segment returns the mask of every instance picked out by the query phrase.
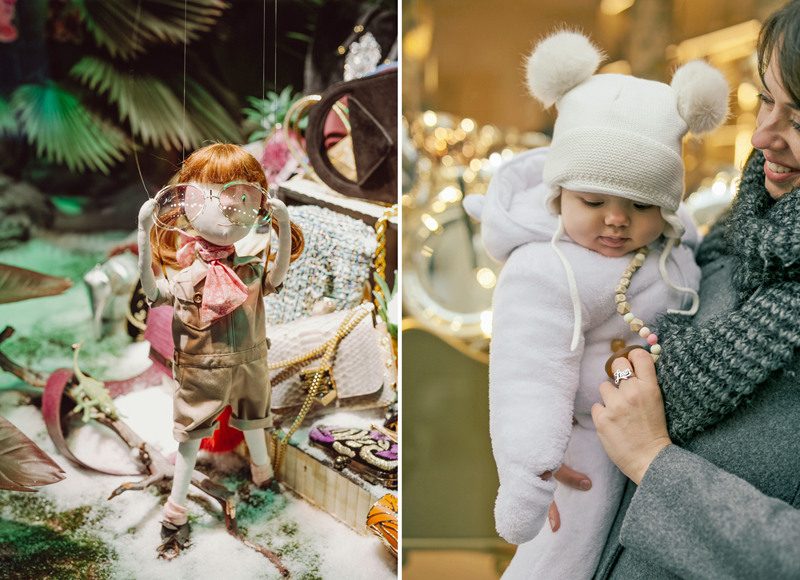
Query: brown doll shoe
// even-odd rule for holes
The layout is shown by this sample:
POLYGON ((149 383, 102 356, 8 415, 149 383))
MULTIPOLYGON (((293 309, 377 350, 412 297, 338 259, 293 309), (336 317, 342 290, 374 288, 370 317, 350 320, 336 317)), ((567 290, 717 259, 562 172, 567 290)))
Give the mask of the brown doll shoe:
POLYGON ((188 522, 181 525, 177 525, 165 520, 160 523, 162 523, 161 534, 162 544, 157 549, 159 559, 171 560, 178 556, 182 551, 191 545, 191 541, 189 537, 190 529, 188 522))

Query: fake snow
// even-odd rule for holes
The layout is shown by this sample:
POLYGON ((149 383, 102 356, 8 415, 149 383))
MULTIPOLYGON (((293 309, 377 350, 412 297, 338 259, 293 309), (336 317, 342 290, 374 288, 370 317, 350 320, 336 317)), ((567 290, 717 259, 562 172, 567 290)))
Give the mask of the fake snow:
MULTIPOLYGON (((263 556, 227 534, 218 502, 191 487, 188 504, 193 546, 171 562, 156 559, 156 548, 160 545, 161 509, 167 497, 156 490, 128 491, 111 500, 106 499, 121 483, 142 480, 142 475, 108 476, 73 466, 57 452, 48 434, 40 411, 16 390, 31 392, 12 374, 0 372, 0 413, 33 440, 61 466, 67 477, 61 482, 41 488, 36 494, 0 491, 0 579, 52 578, 57 579, 90 578, 124 580, 159 578, 195 580, 269 580, 282 578, 272 564, 263 556)), ((3 352, 19 363, 45 373, 63 367, 72 368, 71 343, 86 339, 79 361, 82 369, 102 380, 123 379, 140 373, 149 366, 147 343, 129 344, 125 336, 94 341, 91 334, 89 296, 81 278, 83 273, 103 258, 107 251, 125 238, 120 233, 39 239, 0 254, 0 262, 72 278, 76 285, 62 295, 0 306, 0 326, 11 325, 18 332, 2 345, 3 352)), ((242 535, 275 551, 296 580, 390 580, 397 577, 397 560, 377 537, 361 535, 289 492, 253 491, 246 460, 234 453, 204 456, 202 460, 216 481, 241 494, 237 506, 237 517, 242 535)), ((114 399, 124 421, 142 438, 168 457, 178 449, 172 435, 170 384, 166 383, 114 399)), ((75 455, 88 464, 116 472, 133 474, 139 471, 129 449, 113 432, 93 422, 84 425, 76 415, 67 443, 75 455)), ((340 414, 325 423, 367 428, 375 419, 340 414)), ((306 441, 308 428, 292 440, 306 441)))
MULTIPOLYGON (((105 499, 122 482, 140 480, 141 476, 119 477, 101 475, 75 467, 58 454, 48 436, 40 411, 31 405, 14 406, 20 401, 8 393, 0 397, 0 414, 10 420, 54 459, 66 473, 66 480, 41 488, 37 495, 0 491, 0 523, 11 520, 39 527, 52 527, 62 514, 85 510, 85 524, 70 533, 77 538, 87 536, 108 550, 107 560, 98 564, 98 577, 113 579, 169 578, 193 580, 216 580, 220 578, 277 579, 281 576, 267 559, 226 533, 218 503, 194 488, 190 490, 189 507, 193 546, 171 562, 157 560, 156 549, 160 543, 161 509, 166 498, 154 491, 129 491, 111 500, 105 499)), ((248 499, 237 503, 237 517, 241 529, 248 539, 263 544, 278 553, 293 578, 309 580, 388 580, 396 578, 396 560, 377 538, 360 535, 288 492, 277 494, 255 490, 249 493, 248 499)), ((177 445, 171 443, 170 419, 164 424, 161 407, 170 407, 170 398, 157 386, 118 398, 120 410, 130 416, 126 420, 144 438, 166 452, 177 445)), ((108 430, 91 422, 74 430, 69 439, 70 449, 88 464, 122 472, 136 473, 136 467, 126 446, 108 430)), ((232 453, 215 466, 215 477, 220 465, 236 466, 236 470, 219 481, 231 489, 249 489, 247 465, 244 459, 232 453)), ((22 570, 3 568, 9 564, 0 557, 0 575, 4 578, 28 578, 22 570)))

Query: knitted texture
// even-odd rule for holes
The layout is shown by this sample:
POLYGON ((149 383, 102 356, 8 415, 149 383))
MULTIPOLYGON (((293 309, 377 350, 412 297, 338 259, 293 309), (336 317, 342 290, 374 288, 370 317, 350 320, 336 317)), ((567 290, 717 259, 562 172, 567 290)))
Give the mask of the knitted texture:
POLYGON ((677 94, 669 85, 625 75, 605 74, 593 76, 568 92, 557 104, 558 112, 549 153, 544 170, 544 181, 549 186, 561 186, 574 191, 582 191, 621 196, 643 203, 654 204, 674 212, 678 208, 684 188, 684 170, 681 157, 682 139, 689 128, 678 112, 677 94))
POLYGON ((719 221, 701 247, 697 262, 704 265, 726 254, 734 258, 733 284, 739 296, 739 303, 733 310, 694 327, 684 316, 668 315, 659 324, 658 334, 664 351, 657 366, 658 380, 663 392, 669 432, 674 441, 681 443, 727 416, 751 397, 760 385, 789 366, 800 343, 800 190, 795 190, 782 196, 777 202, 770 198, 764 185, 764 155, 757 152, 746 167, 738 195, 726 224, 719 221))

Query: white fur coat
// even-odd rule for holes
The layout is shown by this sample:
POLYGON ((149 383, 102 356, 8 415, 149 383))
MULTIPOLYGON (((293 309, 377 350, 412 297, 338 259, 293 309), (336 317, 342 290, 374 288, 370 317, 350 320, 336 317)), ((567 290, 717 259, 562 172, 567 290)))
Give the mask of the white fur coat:
MULTIPOLYGON (((591 420, 590 407, 601 400, 597 387, 607 379, 603 365, 611 354, 610 341, 619 338, 630 344, 646 344, 617 314, 614 289, 632 256, 609 258, 582 247, 565 235, 557 243, 572 265, 577 280, 582 316, 580 340, 576 351, 570 351, 575 318, 565 269, 550 243, 558 222, 542 205, 548 191, 541 179, 547 148, 522 153, 497 171, 485 197, 469 196, 464 204, 469 214, 481 220, 484 244, 491 257, 505 263, 495 288, 490 366, 490 432, 500 483, 495 509, 496 531, 509 542, 521 545, 504 578, 559 578, 572 580, 591 578, 621 497, 625 479, 604 453, 591 420), (588 493, 558 486, 554 479, 542 480, 540 474, 558 469, 563 463, 590 476, 594 487, 588 493), (562 528, 554 535, 545 524, 549 506, 555 497, 561 514, 562 528)), ((642 268, 634 274, 627 294, 633 313, 647 324, 668 308, 687 308, 691 297, 668 289, 657 268, 663 240, 654 242, 642 268)), ((673 284, 698 289, 700 277, 692 249, 700 241, 688 215, 682 215, 688 230, 682 242, 670 255, 666 267, 673 284)))

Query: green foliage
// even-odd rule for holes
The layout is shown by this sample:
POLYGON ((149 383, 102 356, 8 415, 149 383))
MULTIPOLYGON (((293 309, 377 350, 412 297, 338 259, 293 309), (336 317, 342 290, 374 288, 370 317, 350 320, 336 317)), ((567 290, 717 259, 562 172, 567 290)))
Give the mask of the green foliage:
POLYGON ((242 137, 237 123, 217 101, 198 82, 186 77, 186 115, 184 120, 183 104, 167 84, 154 76, 146 74, 136 76, 134 82, 112 64, 96 57, 87 56, 74 65, 69 74, 90 89, 106 96, 111 104, 117 105, 121 121, 129 120, 133 134, 141 138, 144 145, 157 145, 166 149, 186 147, 191 148, 200 147, 205 139, 237 141, 242 137))
POLYGON ((37 155, 58 163, 65 163, 72 170, 83 171, 87 169, 108 174, 111 166, 123 159, 128 147, 125 135, 121 130, 104 121, 81 105, 77 97, 55 83, 43 85, 22 85, 11 96, 11 106, 19 121, 19 127, 27 136, 28 142, 36 146, 37 155))
POLYGON ((217 100, 196 81, 186 77, 186 98, 187 132, 189 132, 188 123, 191 119, 197 135, 197 141, 189 140, 193 147, 200 147, 204 141, 209 139, 232 142, 242 142, 243 136, 238 125, 217 100))
POLYGON ((7 135, 13 135, 18 133, 18 127, 13 108, 9 102, 0 95, 0 136, 7 135))
POLYGON ((106 48, 112 57, 118 57, 127 60, 139 53, 147 52, 148 45, 160 43, 177 44, 196 40, 201 32, 210 30, 227 5, 221 0, 167 0, 143 0, 136 2, 129 0, 69 0, 78 10, 98 45, 106 48))
POLYGON ((100 522, 107 514, 107 510, 83 506, 61 512, 52 501, 40 494, 22 494, 14 492, 0 492, 0 505, 4 506, 0 520, 0 578, 11 580, 26 580, 37 578, 53 580, 100 579, 112 578, 117 553, 94 532, 100 522))
MULTIPOLYGON (((272 91, 268 92, 265 99, 260 99, 256 97, 248 97, 249 107, 243 110, 247 120, 260 127, 249 136, 249 143, 268 137, 275 125, 284 123, 286 114, 293 104, 303 96, 299 93, 292 97, 293 86, 289 85, 279 94, 272 91)), ((300 128, 305 129, 308 117, 304 117, 300 123, 300 128)))
POLYGON ((183 112, 183 105, 169 88, 162 82, 151 75, 143 74, 137 75, 133 81, 118 70, 110 63, 95 57, 84 57, 70 69, 70 75, 76 78, 84 85, 101 95, 107 95, 108 101, 118 107, 120 120, 129 120, 134 135, 140 137, 145 145, 159 145, 167 149, 181 147, 183 112))
POLYGON ((390 292, 387 282, 384 277, 377 274, 374 275, 374 279, 383 293, 373 290, 373 295, 378 303, 378 314, 387 325, 387 329, 393 338, 397 339, 398 333, 398 329, 397 325, 389 322, 387 308, 388 302, 392 300, 396 295, 398 290, 398 278, 396 270, 395 273, 394 285, 390 292))

